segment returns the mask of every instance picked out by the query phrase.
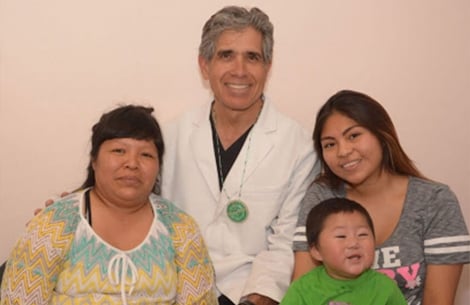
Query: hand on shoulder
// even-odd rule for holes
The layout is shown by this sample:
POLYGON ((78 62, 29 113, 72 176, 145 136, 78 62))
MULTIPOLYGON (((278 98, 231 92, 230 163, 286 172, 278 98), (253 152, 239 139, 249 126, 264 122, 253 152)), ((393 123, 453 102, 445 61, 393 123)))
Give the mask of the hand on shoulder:
MULTIPOLYGON (((55 200, 50 198, 45 201, 44 206, 47 207, 51 205, 55 200)), ((43 209, 44 208, 36 208, 33 213, 34 215, 34 216, 40 213, 43 209)), ((65 191, 60 194, 60 196, 61 198, 66 196, 70 193, 65 191)))

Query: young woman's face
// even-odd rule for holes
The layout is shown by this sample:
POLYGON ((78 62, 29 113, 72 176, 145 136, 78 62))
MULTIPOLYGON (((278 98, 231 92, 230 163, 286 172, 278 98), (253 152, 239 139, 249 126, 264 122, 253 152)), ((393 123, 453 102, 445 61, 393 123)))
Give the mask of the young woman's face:
POLYGON ((159 160, 156 146, 153 141, 143 140, 138 140, 130 138, 117 138, 105 141, 100 146, 96 160, 93 163, 93 168, 95 172, 95 187, 110 200, 116 203, 124 203, 130 205, 147 200, 149 195, 153 189, 159 170, 159 160))
POLYGON ((355 121, 348 117, 335 111, 325 122, 321 136, 321 144, 323 156, 326 164, 333 173, 350 185, 354 187, 373 182, 379 177, 382 171, 382 160, 383 150, 377 137, 367 129, 361 126, 355 121))
POLYGON ((311 248, 310 252, 315 259, 323 262, 328 273, 332 277, 338 279, 352 279, 357 277, 365 270, 371 267, 374 261, 375 243, 375 239, 365 217, 357 211, 350 213, 343 212, 331 215, 326 219, 323 227, 318 239, 317 245, 311 248))

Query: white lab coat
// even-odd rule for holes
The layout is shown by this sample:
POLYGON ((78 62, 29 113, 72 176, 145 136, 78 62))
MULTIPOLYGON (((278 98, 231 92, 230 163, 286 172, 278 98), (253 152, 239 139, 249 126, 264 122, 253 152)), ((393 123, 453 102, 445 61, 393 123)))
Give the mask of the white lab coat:
POLYGON ((300 202, 308 186, 313 179, 313 167, 316 159, 311 138, 298 123, 278 112, 270 102, 266 100, 257 122, 253 128, 250 148, 247 156, 247 139, 225 180, 224 186, 231 199, 237 199, 242 183, 241 199, 248 207, 248 217, 240 224, 229 219, 226 212, 228 200, 225 194, 219 190, 217 167, 214 153, 211 128, 209 119, 210 103, 184 114, 182 118, 165 126, 163 131, 166 148, 162 171, 162 196, 170 200, 195 218, 203 233, 216 273, 216 284, 219 291, 237 303, 241 297, 250 293, 259 293, 278 301, 282 298, 290 282, 293 265, 292 241, 297 220, 300 202), (243 183, 241 179, 246 162, 246 167, 243 183))

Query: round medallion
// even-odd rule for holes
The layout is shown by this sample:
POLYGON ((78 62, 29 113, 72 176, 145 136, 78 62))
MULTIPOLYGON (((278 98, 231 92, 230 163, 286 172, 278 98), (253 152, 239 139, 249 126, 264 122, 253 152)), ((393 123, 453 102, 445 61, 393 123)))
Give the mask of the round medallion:
POLYGON ((247 218, 248 214, 248 210, 245 204, 240 200, 232 200, 234 201, 230 201, 227 207, 227 214, 229 218, 233 221, 238 223, 242 222, 247 218))

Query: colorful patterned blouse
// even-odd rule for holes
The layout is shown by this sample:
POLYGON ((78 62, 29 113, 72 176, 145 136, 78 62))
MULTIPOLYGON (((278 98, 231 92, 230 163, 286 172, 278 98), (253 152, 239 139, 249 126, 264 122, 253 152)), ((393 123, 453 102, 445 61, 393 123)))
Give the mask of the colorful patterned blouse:
POLYGON ((28 226, 27 231, 18 241, 9 258, 1 289, 1 304, 177 304, 217 304, 215 289, 213 268, 205 245, 198 227, 192 218, 167 201, 153 194, 149 197, 153 207, 155 217, 148 234, 144 241, 132 250, 121 251, 103 240, 94 232, 83 215, 84 203, 84 191, 70 195, 54 203, 33 219, 28 226))

